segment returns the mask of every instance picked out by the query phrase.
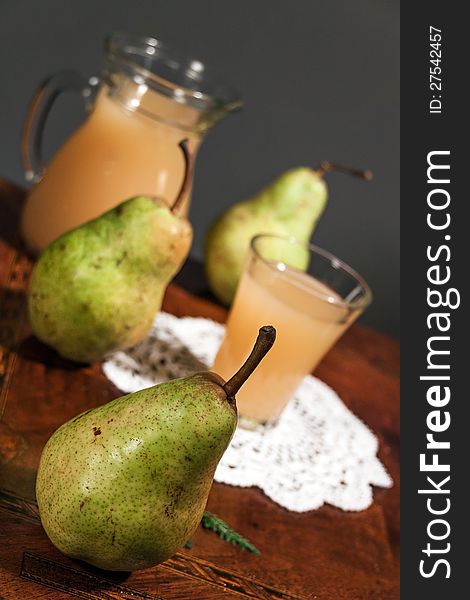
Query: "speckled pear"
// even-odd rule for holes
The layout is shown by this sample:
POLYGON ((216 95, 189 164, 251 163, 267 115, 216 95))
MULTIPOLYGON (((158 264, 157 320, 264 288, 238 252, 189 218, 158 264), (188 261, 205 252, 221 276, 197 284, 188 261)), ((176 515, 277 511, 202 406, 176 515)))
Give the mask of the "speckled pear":
MULTIPOLYGON (((208 282, 213 293, 220 301, 227 305, 232 302, 240 278, 251 239, 257 234, 270 234, 296 237, 299 241, 308 242, 326 206, 328 198, 328 189, 323 177, 326 172, 332 170, 342 171, 367 180, 371 177, 370 171, 363 171, 324 161, 318 169, 299 167, 285 172, 268 186, 249 199, 233 205, 214 222, 207 234, 205 242, 205 269, 208 282)), ((298 269, 305 270, 308 266, 305 252, 299 251, 290 253, 284 262, 298 269)))
POLYGON ((63 235, 51 244, 41 256, 33 272, 28 297, 30 323, 37 337, 54 348, 64 357, 81 362, 91 362, 102 359, 106 354, 134 345, 145 337, 162 302, 163 295, 168 284, 180 268, 188 254, 192 240, 192 229, 190 223, 178 214, 179 200, 185 196, 190 179, 191 162, 187 147, 183 142, 187 167, 184 181, 177 199, 172 207, 161 199, 145 196, 139 196, 126 201, 99 217, 63 235))
POLYGON ((50 438, 42 453, 37 477, 36 492, 41 520, 47 534, 56 547, 68 556, 86 561, 102 569, 125 571, 146 568, 164 561, 182 546, 191 536, 201 520, 216 468, 235 431, 237 420, 235 394, 273 344, 275 336, 275 329, 268 326, 261 328, 251 355, 237 373, 227 382, 214 373, 205 372, 169 382, 121 397, 107 404, 83 413, 64 424, 50 438))
MULTIPOLYGON (((267 233, 289 236, 293 236, 302 241, 308 241, 316 223, 324 210, 327 200, 327 187, 320 173, 310 168, 297 168, 284 173, 271 184, 250 199, 235 204, 217 219, 208 232, 205 243, 205 268, 209 286, 218 299, 225 304, 230 304, 234 296, 242 271, 250 241, 256 234, 267 233)), ((299 259, 291 256, 290 265, 305 270, 305 258, 303 254, 299 259)))

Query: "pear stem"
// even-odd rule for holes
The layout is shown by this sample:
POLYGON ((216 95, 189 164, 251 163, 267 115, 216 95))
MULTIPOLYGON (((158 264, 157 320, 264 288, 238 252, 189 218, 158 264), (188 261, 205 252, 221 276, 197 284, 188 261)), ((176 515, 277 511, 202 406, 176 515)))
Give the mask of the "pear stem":
POLYGON ((364 180, 369 181, 373 178, 373 173, 369 170, 364 170, 352 168, 348 166, 343 165, 339 163, 327 161, 322 161, 320 165, 316 170, 322 177, 326 172, 336 171, 344 173, 360 178, 364 180))
POLYGON ((276 329, 271 325, 260 327, 258 336, 251 352, 245 362, 237 372, 225 384, 223 388, 229 400, 234 400, 236 394, 244 383, 250 376, 273 345, 276 337, 276 329))
POLYGON ((185 171, 183 180, 179 191, 175 201, 171 207, 171 211, 173 214, 177 214, 183 200, 186 196, 189 190, 191 184, 194 167, 194 155, 190 144, 189 139, 185 138, 178 144, 183 153, 185 165, 185 171))

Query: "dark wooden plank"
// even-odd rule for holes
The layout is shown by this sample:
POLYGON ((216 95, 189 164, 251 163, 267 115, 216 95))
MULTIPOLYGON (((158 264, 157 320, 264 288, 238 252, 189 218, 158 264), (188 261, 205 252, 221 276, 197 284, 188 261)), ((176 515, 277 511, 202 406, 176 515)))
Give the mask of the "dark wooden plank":
POLYGON ((13 575, 9 589, 23 589, 25 583, 16 581, 17 568, 20 579, 53 589, 55 594, 63 592, 77 597, 90 599, 141 598, 156 600, 163 598, 184 598, 198 590, 208 599, 231 596, 280 600, 294 600, 300 597, 194 556, 189 552, 179 552, 157 568, 133 574, 105 572, 80 562, 68 559, 55 550, 46 539, 41 527, 36 503, 0 489, 0 523, 4 524, 3 536, 9 531, 22 542, 15 545, 1 563, 0 574, 8 584, 8 574, 13 575), (37 550, 33 552, 26 550, 33 547, 37 550))
MULTIPOLYGON (((253 541, 261 550, 261 556, 251 555, 220 541, 214 534, 200 529, 194 537, 192 550, 183 552, 164 565, 125 577, 101 572, 62 556, 50 543, 39 524, 34 509, 34 479, 40 452, 47 438, 60 424, 80 411, 107 402, 120 393, 104 376, 98 364, 83 368, 62 359, 31 336, 25 309, 25 292, 31 266, 15 233, 17 208, 21 204, 22 191, 1 181, 0 190, 0 491, 0 598, 55 598, 86 597, 78 582, 67 591, 48 586, 47 579, 54 570, 66 569, 67 577, 81 573, 100 578, 101 583, 94 583, 93 592, 98 599, 110 593, 134 591, 135 597, 167 598, 280 597, 272 594, 289 593, 298 597, 341 600, 398 598, 399 502, 399 347, 395 340, 363 327, 353 326, 319 366, 316 374, 337 391, 343 399, 379 436, 381 458, 396 482, 392 490, 376 490, 374 503, 368 510, 357 513, 346 513, 329 506, 304 514, 291 513, 277 506, 256 489, 244 489, 215 484, 210 495, 208 507, 253 541), (42 568, 41 583, 37 578, 38 565, 42 568)), ((167 291, 163 308, 177 315, 205 316, 220 321, 225 320, 226 310, 173 285, 167 291)))

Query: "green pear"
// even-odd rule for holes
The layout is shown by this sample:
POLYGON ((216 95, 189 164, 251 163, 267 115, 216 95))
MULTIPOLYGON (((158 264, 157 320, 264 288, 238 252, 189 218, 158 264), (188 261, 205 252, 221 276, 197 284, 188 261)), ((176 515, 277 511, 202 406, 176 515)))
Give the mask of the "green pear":
POLYGON ((37 337, 54 348, 64 357, 81 362, 90 362, 101 359, 108 353, 132 346, 144 338, 161 306, 163 295, 168 284, 180 268, 188 254, 192 240, 192 229, 190 223, 176 212, 188 188, 190 172, 190 159, 186 144, 181 144, 187 163, 185 179, 177 199, 172 208, 163 200, 146 196, 139 196, 128 200, 100 216, 63 235, 51 244, 41 256, 33 272, 28 298, 29 317, 32 328, 37 337))
MULTIPOLYGON (((209 286, 217 298, 226 305, 230 304, 234 296, 243 268, 250 241, 257 234, 273 234, 294 237, 301 241, 308 241, 316 224, 324 209, 327 201, 327 187, 322 177, 322 172, 303 167, 293 169, 283 174, 270 185, 251 198, 233 205, 217 219, 208 232, 205 243, 205 268, 209 286)), ((299 257, 290 256, 288 264, 299 269, 306 270, 305 253, 300 253, 299 257)))
POLYGON ((42 525, 53 544, 66 555, 83 560, 103 569, 125 571, 147 568, 164 561, 187 541, 201 521, 217 464, 232 438, 237 422, 235 394, 274 343, 275 329, 266 325, 261 329, 251 355, 240 369, 227 383, 215 373, 206 372, 171 381, 122 397, 77 416, 60 427, 48 441, 42 453, 37 478, 36 493, 42 525))
MULTIPOLYGON (((209 229, 205 242, 205 270, 209 285, 215 296, 223 303, 229 305, 232 301, 244 266, 246 254, 251 240, 257 234, 270 234, 291 237, 303 242, 309 241, 316 225, 325 208, 328 197, 327 185, 323 179, 325 173, 332 170, 341 171, 365 179, 371 179, 371 172, 354 169, 335 163, 323 161, 318 169, 303 167, 295 168, 286 172, 250 199, 235 204, 219 217, 209 229)), ((306 270, 308 263, 308 254, 298 246, 294 246, 283 259, 286 264, 301 270, 306 270)), ((273 248, 273 255, 278 252, 273 248)))

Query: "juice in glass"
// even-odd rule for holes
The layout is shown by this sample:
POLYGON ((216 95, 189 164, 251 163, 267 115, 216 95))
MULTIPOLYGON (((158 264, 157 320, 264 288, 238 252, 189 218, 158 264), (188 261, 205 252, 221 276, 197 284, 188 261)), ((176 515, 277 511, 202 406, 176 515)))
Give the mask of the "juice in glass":
POLYGON ((252 242, 245 270, 240 281, 227 323, 225 338, 215 360, 212 370, 226 378, 236 371, 237 367, 248 355, 259 327, 265 324, 273 325, 277 331, 276 341, 272 349, 236 396, 241 425, 249 428, 275 423, 304 377, 312 371, 335 342, 354 321, 370 301, 370 292, 367 284, 348 267, 326 252, 312 246, 306 246, 310 262, 309 269, 312 274, 302 272, 288 266, 282 259, 283 254, 287 256, 287 245, 301 243, 293 240, 274 236, 257 236, 252 242), (275 250, 273 260, 273 244, 277 246, 275 250))

